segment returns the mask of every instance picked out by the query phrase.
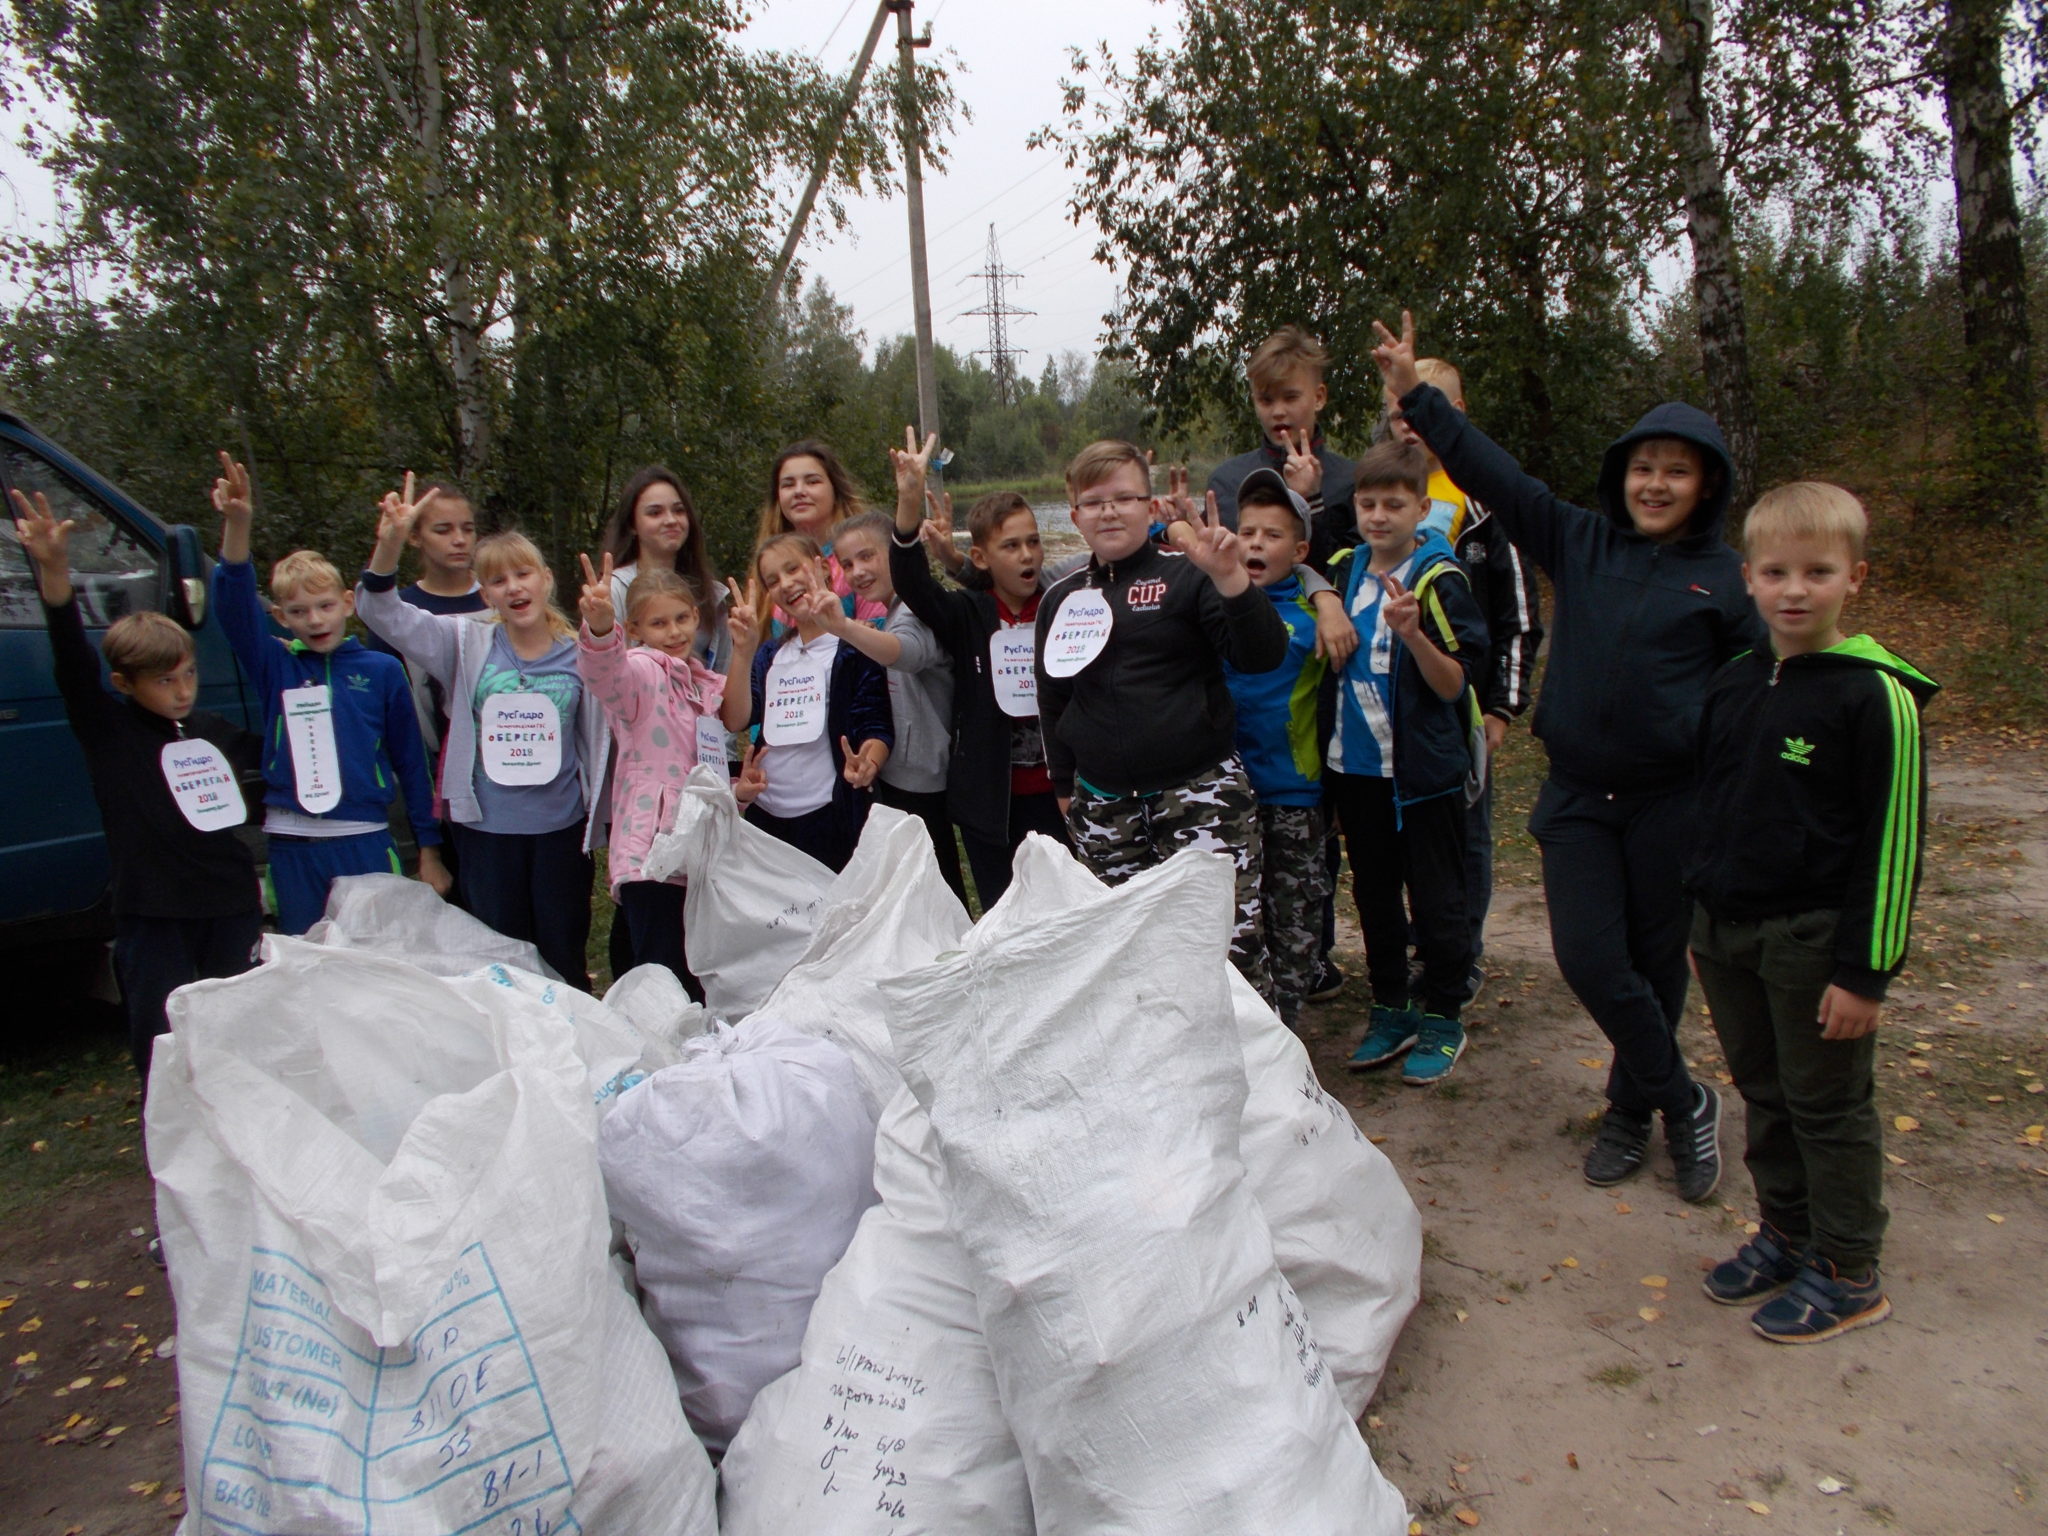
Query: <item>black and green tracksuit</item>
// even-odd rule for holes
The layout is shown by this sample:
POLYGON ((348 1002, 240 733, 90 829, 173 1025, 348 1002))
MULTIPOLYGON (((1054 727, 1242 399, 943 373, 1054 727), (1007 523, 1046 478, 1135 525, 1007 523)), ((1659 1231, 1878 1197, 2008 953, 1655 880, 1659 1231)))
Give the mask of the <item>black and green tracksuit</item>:
POLYGON ((1817 1015, 1829 986, 1877 1000, 1905 960, 1924 832, 1924 752, 1918 715, 1937 685, 1869 638, 1858 635, 1828 650, 1781 659, 1764 650, 1734 660, 1713 679, 1702 714, 1698 837, 1686 880, 1698 903, 1691 942, 1703 990, 1748 1116, 1746 1155, 1764 1218, 1852 1274, 1877 1262, 1887 1218, 1882 1199, 1882 1138, 1874 1095, 1875 1038, 1824 1041, 1817 1015))

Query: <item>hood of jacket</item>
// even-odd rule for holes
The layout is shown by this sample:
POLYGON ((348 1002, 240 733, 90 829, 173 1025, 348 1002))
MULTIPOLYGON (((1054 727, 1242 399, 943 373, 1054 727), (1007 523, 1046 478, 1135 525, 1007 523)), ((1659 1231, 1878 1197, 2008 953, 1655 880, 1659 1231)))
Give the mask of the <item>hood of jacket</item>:
POLYGON ((1698 539, 1722 540, 1733 487, 1733 463, 1720 427, 1709 414, 1683 402, 1666 402, 1651 409, 1623 436, 1607 447, 1598 480, 1598 502, 1603 513, 1624 531, 1635 531, 1623 494, 1628 461, 1633 446, 1649 438, 1670 438, 1692 443, 1706 458, 1710 469, 1718 469, 1718 484, 1693 511, 1680 542, 1698 539))
POLYGON ((1809 665, 1873 667, 1891 674, 1911 693, 1923 708, 1939 690, 1941 686, 1902 658, 1891 652, 1869 635, 1860 634, 1847 637, 1837 645, 1799 658, 1809 665))

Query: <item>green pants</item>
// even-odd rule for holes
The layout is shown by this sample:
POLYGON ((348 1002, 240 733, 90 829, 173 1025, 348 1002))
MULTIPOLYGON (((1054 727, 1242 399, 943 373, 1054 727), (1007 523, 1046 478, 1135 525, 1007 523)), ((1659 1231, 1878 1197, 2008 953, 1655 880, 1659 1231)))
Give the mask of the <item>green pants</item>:
POLYGON ((1888 1216, 1882 1195, 1882 1135, 1874 1088, 1875 1033, 1858 1040, 1826 1041, 1817 1018, 1822 997, 1834 977, 1836 911, 1813 911, 1751 922, 1721 921, 1699 908, 1689 937, 1698 975, 1736 1087, 1745 1102, 1747 1123, 1745 1161, 1756 1188, 1762 1217, 1786 1233, 1795 1252, 1808 1244, 1846 1274, 1860 1274, 1878 1261, 1888 1216))

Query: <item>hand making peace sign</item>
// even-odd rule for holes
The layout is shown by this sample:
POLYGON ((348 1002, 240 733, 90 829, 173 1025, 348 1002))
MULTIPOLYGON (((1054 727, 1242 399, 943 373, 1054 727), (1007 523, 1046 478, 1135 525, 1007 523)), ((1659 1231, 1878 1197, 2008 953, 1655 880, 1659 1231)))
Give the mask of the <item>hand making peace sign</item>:
POLYGON ((603 553, 601 568, 594 569, 587 555, 579 552, 579 559, 584 578, 584 583, 579 599, 580 614, 593 637, 601 637, 610 633, 616 621, 611 591, 614 572, 614 560, 610 551, 603 553))

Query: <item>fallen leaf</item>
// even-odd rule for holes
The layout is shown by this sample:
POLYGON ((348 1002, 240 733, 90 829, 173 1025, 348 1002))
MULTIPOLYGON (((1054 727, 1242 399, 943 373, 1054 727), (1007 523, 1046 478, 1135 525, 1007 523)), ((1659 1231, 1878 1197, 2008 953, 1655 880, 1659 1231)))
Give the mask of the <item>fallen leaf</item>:
POLYGON ((1907 1160, 1901 1156, 1887 1151, 1885 1154, 1886 1160, 1895 1166, 1905 1166, 1907 1160))
POLYGON ((1411 1521, 1408 1530, 1409 1536, 1425 1536, 1424 1528, 1419 1521, 1411 1521))
POLYGON ((18 1327, 17 1333, 31 1333, 39 1330, 42 1326, 42 1321, 40 1317, 33 1317, 18 1327))
POLYGON ((1743 1490, 1734 1484, 1722 1483, 1716 1490, 1717 1496, 1725 1500, 1737 1500, 1741 1498, 1743 1490))
POLYGON ((1460 1523, 1468 1527, 1477 1527, 1480 1523, 1480 1515, 1469 1508, 1461 1508, 1454 1512, 1454 1518, 1460 1523))
POLYGON ((1660 1274, 1653 1274, 1642 1277, 1639 1283, 1647 1288, 1660 1289, 1668 1288, 1670 1283, 1668 1277, 1660 1274))
POLYGON ((1615 1207, 1616 1214, 1623 1215, 1632 1214, 1632 1208, 1627 1202, 1617 1201, 1615 1207))
POLYGON ((1833 1496, 1845 1491, 1848 1485, 1838 1478, 1831 1476, 1824 1476, 1816 1482, 1816 1489, 1825 1495, 1833 1496))
POLYGON ((1841 1426, 1841 1433, 1852 1438, 1860 1435, 1860 1425, 1856 1424, 1849 1424, 1841 1426))
POLYGON ((2036 1081, 2027 1083, 2025 1091, 2030 1094, 2036 1094, 2048 1092, 2048 1084, 2036 1081))
POLYGON ((13 1297, 8 1297, 4 1298, 0 1298, 0 1314, 8 1310, 14 1305, 17 1298, 13 1297))
POLYGON ((123 1425, 116 1425, 108 1428, 105 1432, 104 1438, 108 1439, 125 1433, 127 1426, 123 1425))
POLYGON ((1606 1067, 1607 1063, 1603 1059, 1592 1057, 1578 1058, 1578 1064, 1589 1069, 1601 1069, 1606 1067))
POLYGON ((33 1153, 41 1153, 46 1151, 49 1143, 45 1140, 38 1140, 31 1143, 29 1150, 33 1153))
POLYGON ((18 1366, 23 1366, 35 1363, 39 1357, 38 1352, 31 1350, 15 1357, 14 1363, 18 1366))
POLYGON ((1469 1314, 1460 1308, 1453 1313, 1457 1322, 1462 1323, 1468 1320, 1469 1314))
POLYGON ((94 1378, 90 1376, 82 1376, 69 1383, 69 1390, 78 1391, 92 1385, 94 1378))
POLYGON ((1986 1219, 1994 1224, 2003 1224, 2006 1218, 2002 1214, 1992 1213, 1986 1213, 1986 1219))
POLYGON ((1899 1115, 1894 1117, 1893 1123, 1896 1130, 1903 1133, 1919 1130, 1921 1124, 1915 1117, 1908 1115, 1899 1115))
POLYGON ((145 1498, 154 1497, 161 1489, 161 1481, 134 1482, 128 1485, 128 1491, 145 1498))
POLYGON ((1638 1309, 1638 1315, 1643 1321, 1653 1323, 1661 1319, 1663 1315, 1662 1311, 1654 1307, 1646 1306, 1638 1309))
POLYGON ((1560 1261, 1560 1267, 1567 1269, 1575 1269, 1579 1267, 1579 1262, 1574 1256, 1568 1256, 1560 1261))
POLYGON ((1579 1470, 1580 1464, 1576 1454, 1568 1451, 1565 1458, 1566 1464, 1570 1469, 1575 1471, 1579 1470))
POLYGON ((127 1378, 123 1375, 117 1375, 107 1379, 102 1385, 102 1390, 111 1390, 127 1384, 127 1378))
POLYGON ((141 1285, 137 1285, 124 1292, 124 1297, 130 1299, 138 1298, 146 1295, 146 1287, 141 1285))
POLYGON ((1770 1506, 1760 1501, 1751 1500, 1746 1502, 1745 1506, 1753 1513, 1761 1516, 1771 1514, 1770 1506))
POLYGON ((1384 1427, 1385 1421, 1382 1416, 1376 1414, 1368 1416, 1367 1423, 1368 1428, 1375 1429, 1379 1429, 1384 1427))

